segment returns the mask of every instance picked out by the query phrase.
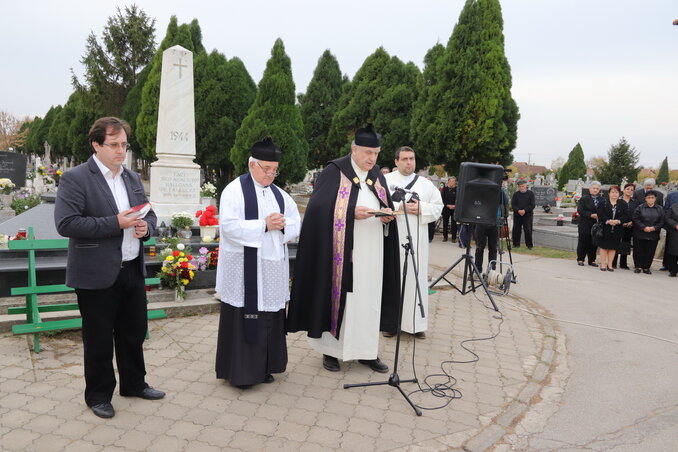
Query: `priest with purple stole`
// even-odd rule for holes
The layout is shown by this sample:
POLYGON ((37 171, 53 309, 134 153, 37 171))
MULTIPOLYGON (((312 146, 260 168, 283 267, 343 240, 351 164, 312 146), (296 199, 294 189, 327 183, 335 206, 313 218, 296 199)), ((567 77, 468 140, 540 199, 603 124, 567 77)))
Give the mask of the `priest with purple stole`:
POLYGON ((388 367, 378 357, 380 331, 395 331, 397 324, 400 279, 398 229, 392 213, 393 205, 386 181, 376 162, 381 148, 380 136, 371 125, 356 131, 350 154, 329 162, 318 178, 305 213, 296 258, 291 297, 288 311, 287 326, 288 332, 307 331, 311 348, 323 355, 323 367, 330 371, 340 371, 339 361, 357 360, 377 372, 388 373, 388 367))
POLYGON ((275 380, 272 374, 284 372, 288 361, 285 326, 285 305, 289 298, 289 260, 287 243, 299 235, 300 217, 296 204, 288 194, 273 184, 283 151, 268 137, 252 146, 248 164, 249 172, 240 176, 224 188, 220 200, 219 220, 221 237, 216 282, 216 289, 222 300, 217 345, 216 378, 228 380, 231 385, 244 389, 259 383, 270 383, 275 380))

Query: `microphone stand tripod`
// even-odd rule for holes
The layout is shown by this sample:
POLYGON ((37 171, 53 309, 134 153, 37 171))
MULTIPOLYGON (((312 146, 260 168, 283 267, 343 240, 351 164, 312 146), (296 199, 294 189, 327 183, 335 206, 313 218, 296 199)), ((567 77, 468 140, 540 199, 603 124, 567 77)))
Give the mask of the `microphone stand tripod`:
MULTIPOLYGON (((387 381, 362 383, 356 384, 345 384, 344 389, 356 387, 360 387, 388 385, 396 388, 410 405, 418 416, 422 415, 421 410, 416 406, 402 389, 399 383, 415 383, 419 380, 413 379, 401 380, 398 374, 398 370, 399 353, 401 337, 401 326, 407 276, 408 260, 411 253, 416 282, 416 294, 419 299, 419 305, 421 313, 424 318, 424 311, 419 284, 417 263, 414 257, 413 244, 406 206, 403 199, 403 208, 407 233, 407 242, 401 245, 405 250, 405 258, 403 264, 403 268, 401 290, 397 320, 396 337, 396 346, 393 372, 387 381)), ((404 197, 404 191, 400 194, 404 197)), ((400 193, 397 189, 395 193, 400 193)))
POLYGON ((445 281, 462 295, 465 295, 471 291, 475 292, 477 288, 481 285, 488 297, 495 311, 500 312, 493 298, 486 281, 481 275, 480 271, 475 264, 474 259, 470 254, 470 236, 464 253, 457 261, 448 268, 445 272, 429 285, 429 288, 433 288, 441 279, 445 279, 445 281), (458 264, 464 261, 463 283, 462 284, 461 289, 447 279, 446 278, 447 274, 458 265, 458 264), (474 281, 474 274, 481 284, 478 286, 474 281))

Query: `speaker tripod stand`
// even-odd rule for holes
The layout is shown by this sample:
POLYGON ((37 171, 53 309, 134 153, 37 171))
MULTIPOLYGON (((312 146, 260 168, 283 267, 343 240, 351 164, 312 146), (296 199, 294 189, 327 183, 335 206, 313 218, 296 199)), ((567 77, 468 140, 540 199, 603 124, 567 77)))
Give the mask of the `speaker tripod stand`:
POLYGON ((481 273, 475 264, 473 256, 470 253, 470 236, 464 254, 428 286, 432 289, 442 278, 452 287, 462 295, 465 295, 470 292, 475 292, 477 288, 482 287, 487 295, 495 311, 500 312, 494 300, 487 284, 481 273), (463 280, 461 288, 449 281, 446 277, 454 268, 462 262, 464 266, 463 273, 463 280))

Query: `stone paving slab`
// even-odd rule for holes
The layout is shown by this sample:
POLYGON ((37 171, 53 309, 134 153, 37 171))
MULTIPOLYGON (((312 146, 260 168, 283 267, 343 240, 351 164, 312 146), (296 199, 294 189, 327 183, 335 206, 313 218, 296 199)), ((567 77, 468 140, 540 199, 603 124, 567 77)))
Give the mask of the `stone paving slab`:
MULTIPOLYGON (((78 330, 42 338, 43 351, 37 355, 29 350, 29 336, 0 335, 0 442, 2 450, 42 451, 47 450, 160 450, 164 452, 191 450, 451 450, 467 446, 472 450, 483 450, 502 437, 507 428, 526 406, 527 396, 534 396, 549 369, 542 357, 553 356, 554 340, 545 336, 543 322, 524 312, 507 307, 503 309, 503 322, 497 339, 465 344, 481 358, 476 363, 456 364, 449 360, 470 361, 473 357, 460 346, 461 340, 491 336, 499 329, 499 315, 489 308, 484 296, 460 295, 449 287, 443 287, 430 297, 428 338, 415 341, 411 335, 403 335, 399 372, 401 379, 413 378, 412 361, 419 381, 445 385, 449 379, 441 373, 441 365, 451 377, 462 397, 437 410, 427 410, 418 418, 399 392, 390 386, 344 389, 343 384, 388 380, 388 375, 377 374, 357 362, 342 363, 342 370, 334 374, 323 369, 320 356, 311 349, 303 333, 288 334, 289 364, 285 373, 276 375, 273 384, 262 384, 243 391, 215 378, 214 367, 218 318, 216 313, 150 321, 151 337, 145 346, 147 380, 152 386, 167 391, 167 397, 157 402, 114 395, 115 419, 97 419, 85 405, 81 342, 78 330), (536 371, 540 381, 532 381, 536 371)), ((445 400, 420 392, 412 394, 412 400, 424 409, 445 404, 445 400)), ((396 340, 381 338, 380 358, 392 367, 396 340)), ((419 389, 413 382, 401 385, 407 393, 419 389)))

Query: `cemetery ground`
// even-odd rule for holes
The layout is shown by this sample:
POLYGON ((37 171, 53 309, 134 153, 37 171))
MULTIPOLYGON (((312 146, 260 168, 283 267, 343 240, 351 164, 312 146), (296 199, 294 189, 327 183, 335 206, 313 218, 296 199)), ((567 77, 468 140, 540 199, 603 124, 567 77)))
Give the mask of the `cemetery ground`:
MULTIPOLYGON (((479 355, 478 362, 442 364, 461 396, 439 410, 427 410, 418 418, 396 389, 389 386, 343 389, 344 384, 388 379, 355 362, 343 363, 340 373, 326 372, 302 333, 288 335, 289 366, 272 384, 262 384, 248 390, 239 390, 215 378, 214 367, 218 313, 167 318, 150 322, 150 337, 145 346, 149 384, 168 392, 161 402, 113 396, 116 417, 107 421, 94 416, 83 402, 82 347, 77 330, 42 338, 43 352, 32 353, 30 337, 0 334, 0 449, 29 451, 78 450, 404 450, 573 450, 672 450, 678 440, 678 395, 673 386, 678 365, 676 281, 662 272, 642 276, 622 271, 601 274, 596 268, 576 266, 575 261, 515 253, 517 281, 508 296, 494 296, 502 316, 490 309, 484 293, 462 295, 443 283, 430 298, 428 338, 418 341, 404 334, 401 350, 400 378, 412 378, 412 350, 418 378, 441 373, 441 363, 448 360, 470 361, 474 358, 460 347, 461 340, 498 335, 493 339, 465 344, 479 355), (532 314, 536 313, 578 323, 568 323, 532 314), (618 329, 604 329, 579 323, 618 329)), ((437 276, 460 256, 462 250, 437 235, 431 247, 431 275, 437 276)), ((381 338, 380 357, 392 367, 396 340, 381 338)), ((421 406, 434 407, 447 401, 417 392, 411 398, 421 406)), ((201 290, 187 301, 211 307, 218 302, 201 290)), ((447 383, 447 378, 430 376, 429 383, 447 383)), ((409 382, 402 387, 407 393, 418 388, 409 382)), ((459 284, 458 274, 450 279, 459 284)))

